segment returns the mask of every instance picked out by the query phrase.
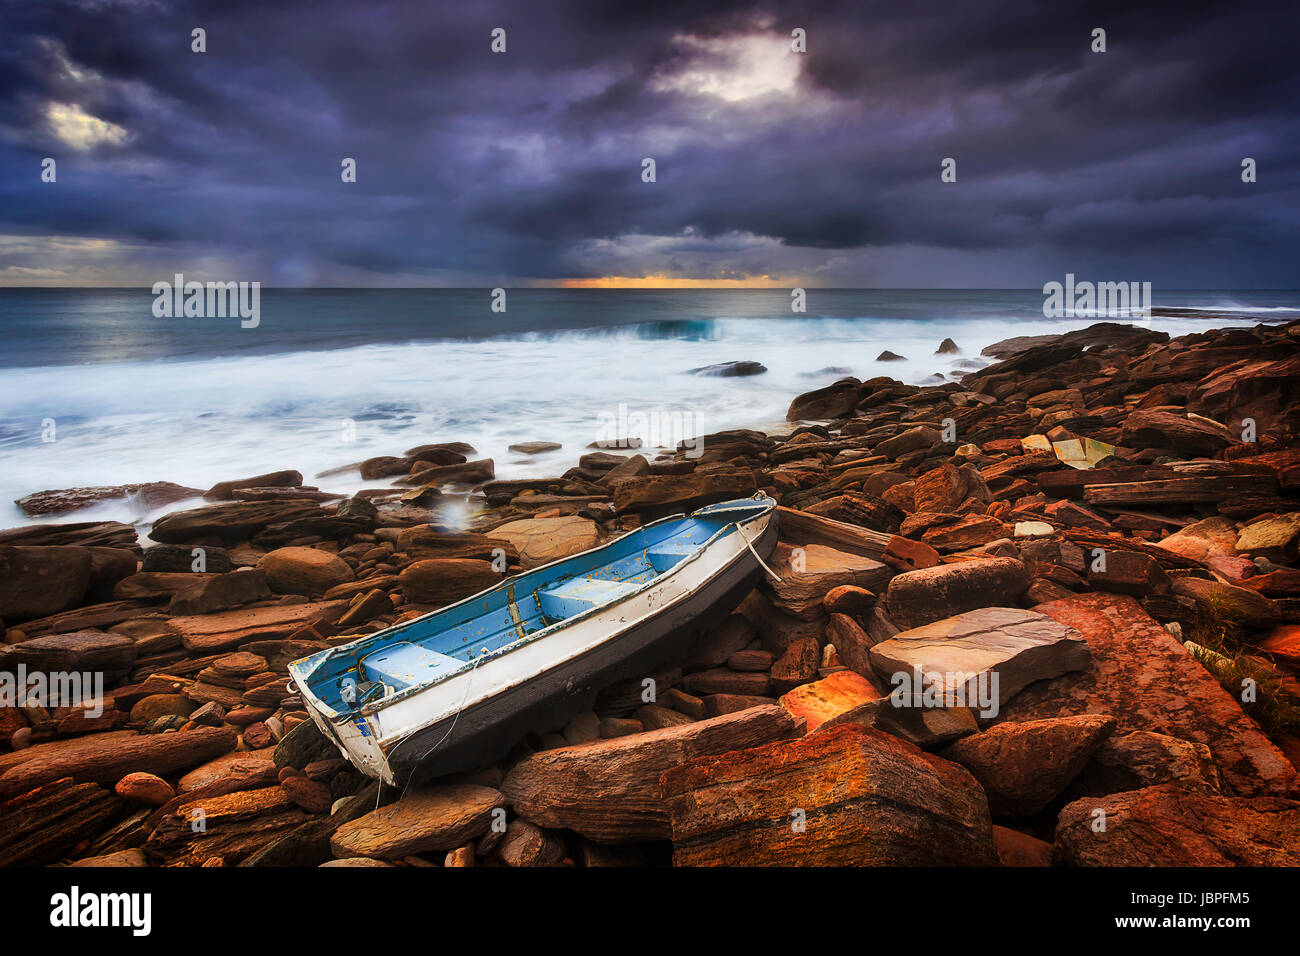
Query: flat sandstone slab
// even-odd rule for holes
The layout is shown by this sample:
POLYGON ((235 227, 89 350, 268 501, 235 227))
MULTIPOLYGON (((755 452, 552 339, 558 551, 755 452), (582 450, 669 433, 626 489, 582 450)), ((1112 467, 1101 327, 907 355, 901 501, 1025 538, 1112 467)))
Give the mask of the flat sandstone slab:
POLYGON ((1242 795, 1285 792, 1296 776, 1295 768, 1208 671, 1130 597, 1096 592, 1041 604, 1035 610, 1081 632, 1093 655, 1087 670, 1029 687, 1003 708, 997 720, 1023 721, 1088 713, 1113 715, 1117 720, 1116 737, 1135 731, 1150 731, 1208 745, 1224 778, 1233 791, 1242 795))
MULTIPOLYGON (((945 701, 964 694, 971 707, 979 700, 977 676, 986 673, 998 675, 998 701, 1002 705, 1030 683, 1088 667, 1089 648, 1078 631, 1040 613, 1016 608, 988 607, 961 614, 908 630, 873 646, 869 654, 873 668, 892 687, 894 674, 912 675, 918 671, 937 684, 941 681, 945 701)), ((923 688, 913 686, 913 695, 919 697, 923 688)))

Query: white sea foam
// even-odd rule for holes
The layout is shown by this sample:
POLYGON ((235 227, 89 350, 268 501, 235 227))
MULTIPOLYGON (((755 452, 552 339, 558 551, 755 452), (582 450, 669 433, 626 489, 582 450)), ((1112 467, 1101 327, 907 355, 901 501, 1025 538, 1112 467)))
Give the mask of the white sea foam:
MULTIPOLYGON (((557 474, 573 463, 596 437, 602 414, 615 414, 621 402, 634 412, 690 413, 705 431, 779 423, 793 396, 849 374, 863 379, 883 375, 918 384, 965 372, 983 346, 1007 337, 1065 331, 1091 324, 1086 320, 928 319, 723 319, 454 341, 377 345, 195 361, 164 361, 0 370, 0 395, 5 396, 5 433, 0 439, 0 527, 28 522, 11 501, 35 490, 167 480, 204 489, 217 481, 292 467, 326 490, 350 492, 364 484, 355 472, 312 480, 321 470, 429 442, 467 440, 485 457, 495 458, 499 477, 557 474), (759 360, 769 371, 753 377, 721 378, 687 374, 688 369, 737 360, 759 360), (509 443, 529 440, 559 441, 563 449, 532 458, 507 451, 509 443), (933 355, 943 338, 952 337, 963 351, 954 357, 933 355), (56 441, 44 444, 39 438, 43 419, 54 419, 56 441), (875 362, 884 349, 907 357, 903 362, 875 362), (355 442, 344 442, 344 420, 355 421, 355 442)), ((145 519, 124 502, 112 502, 54 520, 145 519)), ((1142 324, 1177 335, 1205 327, 1203 321, 1154 318, 1142 324)))

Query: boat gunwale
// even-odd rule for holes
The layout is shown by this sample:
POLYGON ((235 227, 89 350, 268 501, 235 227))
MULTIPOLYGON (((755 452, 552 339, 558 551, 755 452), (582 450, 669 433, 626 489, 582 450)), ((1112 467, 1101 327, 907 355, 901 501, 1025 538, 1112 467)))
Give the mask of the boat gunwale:
MULTIPOLYGON (((327 705, 308 685, 309 678, 322 664, 349 648, 388 632, 399 632, 437 615, 444 614, 496 590, 510 590, 519 582, 519 576, 501 581, 453 603, 392 627, 316 653, 290 663, 289 670, 298 694, 324 718, 332 723, 374 715, 394 704, 454 678, 563 628, 637 597, 653 587, 661 586, 663 582, 698 559, 704 551, 741 522, 731 521, 726 523, 682 560, 667 571, 656 575, 633 590, 523 636, 481 657, 472 659, 443 674, 435 681, 412 685, 358 709, 339 711, 327 705), (312 664, 310 671, 302 673, 302 665, 312 664)), ((710 506, 703 506, 693 512, 669 515, 582 552, 562 557, 524 573, 531 575, 562 563, 607 549, 630 535, 673 521, 691 518, 710 506)), ((764 505, 762 512, 744 520, 748 523, 775 510, 775 501, 761 492, 746 499, 732 499, 764 505)), ((716 513, 726 511, 720 507, 716 513)))

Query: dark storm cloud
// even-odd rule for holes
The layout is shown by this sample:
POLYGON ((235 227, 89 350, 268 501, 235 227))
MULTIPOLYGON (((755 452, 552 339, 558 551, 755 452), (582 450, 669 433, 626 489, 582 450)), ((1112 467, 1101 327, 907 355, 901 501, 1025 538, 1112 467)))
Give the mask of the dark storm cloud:
POLYGON ((667 273, 700 277, 768 274, 829 284, 959 284, 1034 285, 1067 270, 1149 278, 1164 285, 1296 286, 1300 203, 1300 72, 1294 56, 1297 10, 1273 4, 978 3, 597 3, 191 2, 52 0, 2 10, 0 15, 0 281, 142 281, 160 271, 240 270, 274 283, 498 282, 667 273), (787 55, 791 28, 807 30, 808 54, 787 55), (1259 183, 1240 182, 1242 157, 1259 160, 1259 183), (39 181, 44 156, 59 160, 57 185, 39 181), (339 182, 342 157, 357 158, 358 183, 339 182), (941 158, 957 158, 958 183, 940 183, 941 158), (490 53, 489 32, 507 28, 508 53, 490 53), (190 53, 190 30, 207 29, 208 53, 190 53), (1106 28, 1108 52, 1090 52, 1090 31, 1106 28), (657 183, 641 182, 641 160, 656 159, 657 183))

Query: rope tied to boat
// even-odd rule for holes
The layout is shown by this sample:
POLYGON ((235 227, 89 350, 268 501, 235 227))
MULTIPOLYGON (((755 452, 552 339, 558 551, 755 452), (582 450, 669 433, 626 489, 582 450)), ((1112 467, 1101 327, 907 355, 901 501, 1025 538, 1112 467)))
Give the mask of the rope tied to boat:
POLYGON ((772 570, 758 553, 750 540, 745 533, 743 528, 738 522, 735 526, 737 531, 753 556, 766 573, 778 583, 782 583, 782 579, 772 570))
MULTIPOLYGON (((464 694, 451 723, 443 737, 412 762, 412 771, 407 776, 398 799, 399 804, 405 796, 413 779, 416 775, 415 768, 444 743, 451 735, 468 698, 478 664, 490 654, 489 647, 485 646, 480 649, 480 654, 474 658, 473 665, 470 669, 464 694)), ((381 779, 376 799, 376 810, 379 810, 383 784, 381 779)))

